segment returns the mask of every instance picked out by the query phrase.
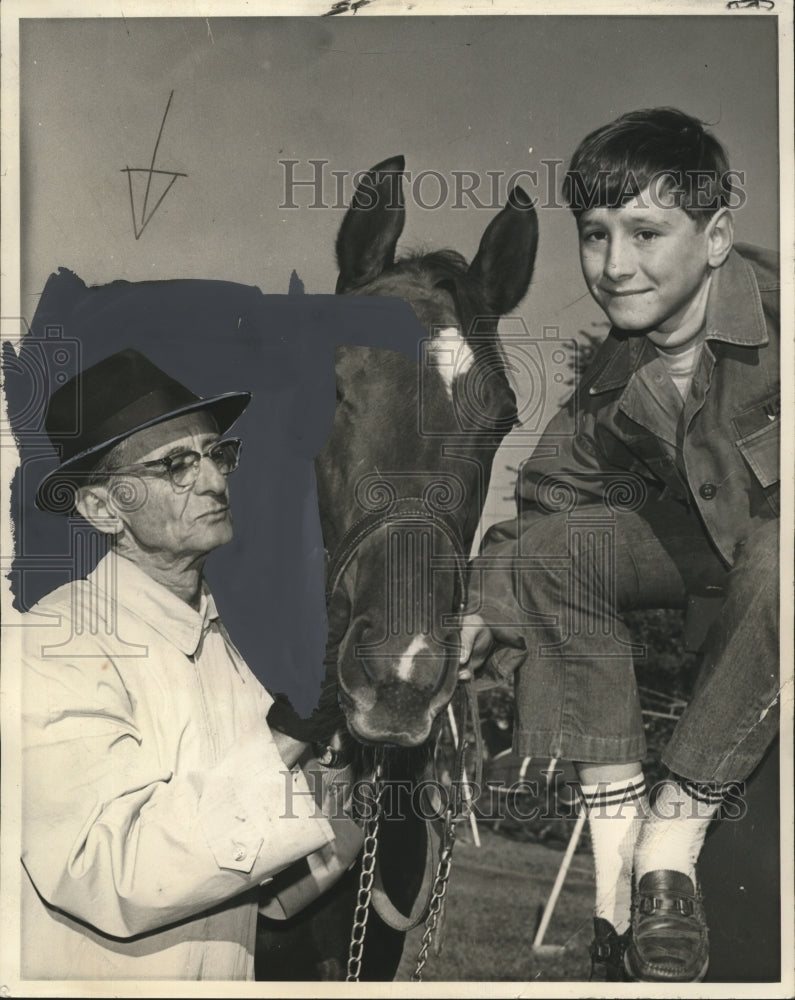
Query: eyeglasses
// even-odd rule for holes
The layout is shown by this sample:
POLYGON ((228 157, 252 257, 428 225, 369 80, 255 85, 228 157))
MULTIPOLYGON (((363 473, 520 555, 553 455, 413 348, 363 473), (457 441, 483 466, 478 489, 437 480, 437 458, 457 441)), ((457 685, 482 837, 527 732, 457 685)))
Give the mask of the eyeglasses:
POLYGON ((148 470, 155 475, 168 475, 173 486, 178 489, 187 489, 193 486, 198 479, 202 457, 210 459, 223 476, 227 476, 236 470, 238 466, 242 443, 241 439, 227 439, 215 443, 203 454, 193 450, 187 450, 156 460, 123 467, 113 468, 107 471, 113 474, 148 470))

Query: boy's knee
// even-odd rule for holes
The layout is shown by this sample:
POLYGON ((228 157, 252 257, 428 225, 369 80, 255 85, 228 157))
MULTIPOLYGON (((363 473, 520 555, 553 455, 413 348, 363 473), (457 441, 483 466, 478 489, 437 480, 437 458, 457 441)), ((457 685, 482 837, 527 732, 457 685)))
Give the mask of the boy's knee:
POLYGON ((568 515, 555 513, 553 514, 537 514, 531 517, 524 516, 521 523, 521 537, 520 554, 529 557, 558 556, 562 553, 568 551, 569 525, 568 515))
POLYGON ((536 516, 523 525, 516 567, 524 581, 526 589, 535 589, 544 584, 551 585, 556 588, 559 583, 567 581, 572 565, 573 556, 570 547, 569 521, 566 515, 551 514, 536 516))
POLYGON ((569 520, 566 514, 545 514, 528 518, 522 525, 519 550, 514 564, 520 606, 528 615, 559 614, 566 601, 572 575, 579 575, 577 555, 571 551, 570 542, 569 520))

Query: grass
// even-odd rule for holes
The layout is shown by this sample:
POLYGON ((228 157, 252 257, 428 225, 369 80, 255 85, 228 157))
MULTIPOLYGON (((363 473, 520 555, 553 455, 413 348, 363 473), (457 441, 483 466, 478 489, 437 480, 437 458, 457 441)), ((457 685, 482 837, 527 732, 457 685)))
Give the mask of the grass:
MULTIPOLYGON (((587 950, 592 936, 593 868, 590 852, 579 852, 574 856, 544 939, 544 944, 565 946, 565 953, 549 956, 532 953, 532 945, 538 923, 563 857, 563 850, 542 844, 512 840, 480 824, 481 847, 474 845, 470 828, 459 823, 445 910, 441 953, 436 955, 431 947, 423 974, 423 982, 471 981, 510 982, 544 982, 587 981, 591 969, 587 950)), ((422 925, 408 934, 396 982, 410 981, 422 937, 422 925)))

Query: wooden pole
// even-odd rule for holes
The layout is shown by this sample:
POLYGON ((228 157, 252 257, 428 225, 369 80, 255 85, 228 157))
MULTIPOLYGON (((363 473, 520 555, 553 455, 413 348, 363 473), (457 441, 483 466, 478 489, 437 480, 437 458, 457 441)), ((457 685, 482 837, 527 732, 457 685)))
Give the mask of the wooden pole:
POLYGON ((545 907, 533 944, 533 950, 541 948, 543 940, 573 857, 577 848, 586 819, 586 813, 584 809, 578 816, 570 840, 563 858, 555 881, 545 907))

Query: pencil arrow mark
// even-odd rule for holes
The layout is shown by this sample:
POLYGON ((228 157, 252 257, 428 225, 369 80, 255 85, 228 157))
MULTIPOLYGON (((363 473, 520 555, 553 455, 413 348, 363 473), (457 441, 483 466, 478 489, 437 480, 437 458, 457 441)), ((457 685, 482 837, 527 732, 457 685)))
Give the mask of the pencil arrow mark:
POLYGON ((149 168, 137 167, 126 167, 121 170, 127 173, 134 232, 136 240, 140 239, 141 235, 168 193, 179 177, 187 177, 187 173, 156 169, 155 165, 158 149, 163 133, 167 116, 172 102, 174 90, 170 94, 162 120, 153 152, 149 168), (132 174, 146 173, 146 184, 139 219, 136 215, 136 201, 132 174), (170 179, 151 210, 147 211, 152 186, 152 182, 155 175, 170 179))

